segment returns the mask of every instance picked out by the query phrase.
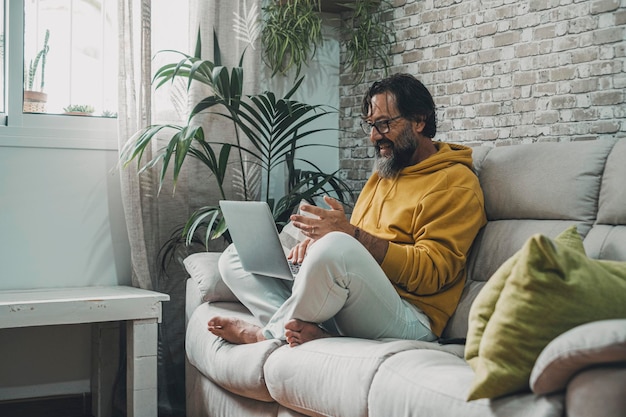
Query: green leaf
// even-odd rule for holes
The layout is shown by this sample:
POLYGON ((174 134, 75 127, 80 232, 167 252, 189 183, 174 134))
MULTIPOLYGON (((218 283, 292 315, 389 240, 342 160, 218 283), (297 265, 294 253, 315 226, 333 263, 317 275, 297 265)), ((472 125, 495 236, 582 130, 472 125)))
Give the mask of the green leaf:
POLYGON ((201 59, 202 44, 201 35, 201 30, 199 26, 198 30, 194 56, 199 59, 201 59))

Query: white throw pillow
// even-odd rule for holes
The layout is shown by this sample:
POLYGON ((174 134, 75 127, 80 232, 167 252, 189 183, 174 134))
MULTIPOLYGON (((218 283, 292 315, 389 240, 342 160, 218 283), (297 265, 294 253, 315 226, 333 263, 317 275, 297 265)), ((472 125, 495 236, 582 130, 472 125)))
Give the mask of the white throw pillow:
POLYGON ((592 322, 578 326, 560 335, 551 341, 539 355, 531 372, 530 385, 533 392, 539 395, 544 395, 563 390, 573 376, 583 369, 594 365, 612 363, 626 363, 626 319, 615 319, 592 322))

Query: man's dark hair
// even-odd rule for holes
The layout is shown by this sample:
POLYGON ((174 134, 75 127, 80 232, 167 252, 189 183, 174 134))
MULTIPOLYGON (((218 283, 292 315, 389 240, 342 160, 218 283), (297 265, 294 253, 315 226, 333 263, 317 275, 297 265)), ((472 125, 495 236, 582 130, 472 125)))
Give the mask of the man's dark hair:
POLYGON ((436 116, 435 105, 432 96, 426 87, 420 81, 410 74, 400 73, 373 83, 363 99, 362 106, 362 117, 366 118, 370 111, 372 97, 382 93, 390 93, 395 97, 397 108, 401 116, 407 119, 417 121, 425 121, 425 126, 422 134, 432 139, 436 133, 436 116))

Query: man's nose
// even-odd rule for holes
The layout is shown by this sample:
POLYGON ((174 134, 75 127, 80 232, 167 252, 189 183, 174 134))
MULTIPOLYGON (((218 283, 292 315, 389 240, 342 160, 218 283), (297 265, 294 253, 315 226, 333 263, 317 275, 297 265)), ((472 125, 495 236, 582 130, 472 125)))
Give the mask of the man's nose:
POLYGON ((381 135, 376 127, 373 127, 370 133, 370 141, 374 144, 384 137, 381 135))

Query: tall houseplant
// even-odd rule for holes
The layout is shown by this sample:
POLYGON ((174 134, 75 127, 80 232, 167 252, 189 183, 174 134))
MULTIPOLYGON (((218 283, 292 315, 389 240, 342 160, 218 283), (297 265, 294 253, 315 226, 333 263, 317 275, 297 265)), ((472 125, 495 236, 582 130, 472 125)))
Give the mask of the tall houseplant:
MULTIPOLYGON (((330 193, 346 204, 350 204, 352 200, 352 190, 334 173, 324 173, 311 161, 299 158, 298 151, 307 146, 323 146, 302 143, 304 139, 315 133, 332 129, 312 127, 311 123, 333 112, 325 106, 301 103, 291 98, 302 82, 302 77, 284 97, 278 98, 271 91, 250 95, 243 95, 243 53, 237 66, 231 69, 221 65, 221 54, 218 41, 214 33, 214 61, 204 60, 200 57, 201 43, 199 35, 194 56, 171 50, 184 57, 180 61, 166 65, 158 69, 153 80, 157 88, 177 78, 185 79, 189 88, 193 81, 208 85, 213 93, 199 101, 192 110, 186 124, 181 126, 170 124, 149 126, 141 130, 121 151, 121 160, 125 165, 136 159, 140 172, 160 165, 160 187, 170 170, 175 184, 187 157, 195 158, 206 167, 221 198, 226 199, 235 197, 227 195, 224 187, 229 161, 234 156, 240 169, 235 173, 240 176, 244 189, 243 199, 253 199, 247 192, 252 188, 250 170, 246 168, 246 161, 260 168, 267 182, 263 199, 270 204, 277 224, 284 224, 301 199, 311 200, 323 194, 330 193), (230 119, 235 127, 234 143, 208 140, 202 126, 193 122, 194 117, 206 111, 230 119), (281 166, 286 166, 289 174, 288 188, 285 195, 277 201, 271 199, 269 193, 272 171, 281 166), (171 134, 166 146, 158 150, 155 156, 147 162, 142 161, 143 153, 159 135, 171 134), (307 166, 308 170, 295 170, 295 160, 307 166), (244 144, 239 134, 244 134, 248 144, 244 144)), ((208 247, 209 240, 220 237, 228 230, 218 205, 207 205, 195 211, 174 239, 177 243, 181 238, 187 245, 200 239, 208 247)))
POLYGON ((24 87, 24 112, 45 112, 45 105, 47 101, 47 94, 44 93, 46 61, 49 50, 48 40, 49 42, 50 31, 47 29, 45 33, 44 42, 41 49, 29 63, 28 69, 25 68, 24 87), (35 82, 37 78, 38 67, 42 67, 39 77, 39 88, 36 90, 35 82))

